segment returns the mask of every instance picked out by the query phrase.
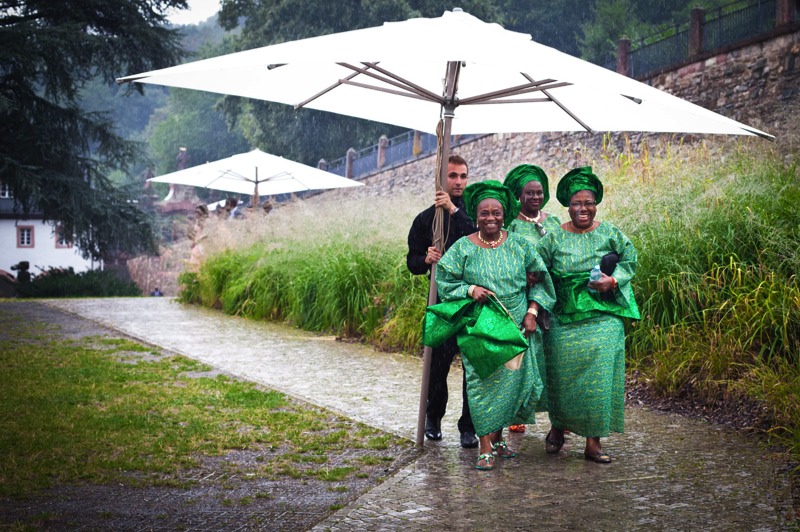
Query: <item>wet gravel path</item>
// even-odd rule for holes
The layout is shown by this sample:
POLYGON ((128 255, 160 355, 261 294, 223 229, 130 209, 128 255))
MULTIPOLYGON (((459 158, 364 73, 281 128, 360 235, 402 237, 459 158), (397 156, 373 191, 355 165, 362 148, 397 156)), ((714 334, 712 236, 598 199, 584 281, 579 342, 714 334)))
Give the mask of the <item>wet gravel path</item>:
MULTIPOLYGON (((524 435, 510 434, 509 443, 521 452, 516 459, 499 461, 494 471, 480 472, 473 468, 477 451, 460 449, 454 416, 445 416, 443 442, 426 442, 426 452, 382 484, 317 525, 314 530, 486 530, 496 528, 532 530, 544 528, 618 530, 791 530, 791 493, 784 463, 764 449, 756 439, 704 422, 630 406, 626 412, 626 434, 609 437, 604 446, 616 460, 606 467, 583 460, 581 439, 569 440, 559 455, 546 455, 542 441, 548 427, 546 415, 524 435)), ((142 341, 184 354, 228 373, 251 380, 413 440, 415 432, 421 361, 417 358, 376 352, 361 345, 345 344, 281 326, 253 322, 179 304, 165 298, 51 300, 47 304, 105 325, 142 341)), ((460 386, 460 372, 452 371, 451 390, 455 397, 460 386)), ((265 529, 285 529, 278 520, 265 529)), ((211 524, 191 529, 216 530, 211 524)))

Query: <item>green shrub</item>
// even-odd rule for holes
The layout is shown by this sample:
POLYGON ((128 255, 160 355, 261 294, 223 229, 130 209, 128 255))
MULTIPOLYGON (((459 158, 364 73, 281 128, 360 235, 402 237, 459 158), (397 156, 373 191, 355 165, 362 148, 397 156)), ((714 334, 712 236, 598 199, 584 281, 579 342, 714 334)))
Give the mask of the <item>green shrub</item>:
POLYGON ((142 296, 141 290, 132 282, 127 282, 120 279, 111 271, 93 270, 77 273, 72 268, 67 269, 51 269, 33 278, 32 282, 20 284, 18 288, 18 296, 28 298, 95 297, 142 296))

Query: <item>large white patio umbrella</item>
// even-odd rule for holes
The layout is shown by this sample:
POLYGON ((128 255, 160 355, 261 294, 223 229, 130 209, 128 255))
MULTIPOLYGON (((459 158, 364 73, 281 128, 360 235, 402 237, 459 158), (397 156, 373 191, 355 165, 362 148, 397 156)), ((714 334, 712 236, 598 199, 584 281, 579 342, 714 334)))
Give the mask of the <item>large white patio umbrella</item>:
POLYGON ((259 197, 264 196, 312 190, 364 186, 362 183, 255 149, 248 152, 148 179, 149 182, 155 182, 194 186, 253 196, 253 205, 257 204, 259 197))
MULTIPOLYGON (((419 18, 368 28, 277 44, 155 71, 122 77, 117 82, 137 82, 193 89, 278 102, 383 122, 431 133, 440 132, 437 190, 446 176, 450 135, 510 132, 584 131, 596 132, 625 131, 753 135, 772 139, 771 135, 641 83, 532 41, 530 35, 512 32, 455 9, 437 18, 419 18)), ((417 441, 421 446, 430 351, 425 348, 417 441)), ((441 248, 443 244, 441 224, 442 213, 439 209, 434 228, 434 244, 441 248)), ((436 286, 433 274, 428 302, 436 302, 436 286)))

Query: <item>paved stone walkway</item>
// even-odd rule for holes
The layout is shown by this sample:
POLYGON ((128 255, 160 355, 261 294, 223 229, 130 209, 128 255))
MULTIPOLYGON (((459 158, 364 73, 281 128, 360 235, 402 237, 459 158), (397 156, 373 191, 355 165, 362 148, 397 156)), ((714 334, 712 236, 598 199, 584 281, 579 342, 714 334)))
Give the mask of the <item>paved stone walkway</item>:
MULTIPOLYGON (((583 439, 568 440, 562 453, 553 457, 544 452, 543 438, 548 426, 546 415, 524 435, 510 434, 509 441, 521 454, 515 459, 499 461, 494 471, 480 472, 473 468, 478 451, 460 449, 454 415, 445 416, 443 442, 428 442, 421 458, 317 526, 314 530, 433 530, 543 529, 547 528, 613 530, 781 530, 790 528, 791 496, 789 483, 778 459, 773 459, 755 440, 709 424, 676 416, 651 413, 637 406, 626 410, 626 433, 604 440, 604 447, 616 460, 605 467, 582 459, 583 439)), ((166 298, 51 300, 48 305, 91 319, 142 341, 181 353, 231 374, 251 380, 413 440, 415 434, 421 367, 419 358, 377 352, 357 344, 342 343, 278 325, 254 322, 180 304, 166 298)), ((458 397, 461 375, 454 369, 451 373, 451 397, 458 397)))

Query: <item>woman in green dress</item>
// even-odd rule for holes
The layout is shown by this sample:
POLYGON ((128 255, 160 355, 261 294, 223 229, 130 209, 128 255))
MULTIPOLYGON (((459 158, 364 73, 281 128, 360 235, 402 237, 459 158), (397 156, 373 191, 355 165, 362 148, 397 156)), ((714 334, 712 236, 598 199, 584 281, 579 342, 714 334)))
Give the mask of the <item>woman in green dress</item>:
POLYGON ((536 361, 536 350, 541 348, 541 342, 530 340, 530 336, 538 332, 535 318, 540 307, 551 309, 555 296, 553 287, 540 256, 525 239, 502 229, 515 217, 519 206, 512 193, 498 181, 490 180, 469 185, 463 192, 468 215, 476 222, 479 231, 460 239, 449 248, 437 265, 436 274, 439 296, 443 302, 471 298, 483 304, 494 298, 498 300, 529 339, 519 368, 514 370, 502 365, 482 379, 468 357, 464 355, 468 400, 480 446, 476 469, 493 469, 495 456, 510 458, 516 455, 503 440, 503 428, 512 424, 535 422, 535 408, 543 388, 536 361), (538 272, 543 280, 529 288, 526 281, 526 272, 538 272))
POLYGON ((623 318, 640 319, 630 283, 637 268, 637 253, 630 240, 616 227, 608 222, 595 220, 597 205, 603 200, 603 185, 589 166, 571 170, 558 183, 557 200, 568 209, 570 220, 544 236, 537 247, 547 267, 556 289, 557 298, 551 328, 544 333, 549 415, 552 427, 546 439, 547 453, 557 453, 564 444, 564 430, 586 437, 585 458, 598 463, 610 463, 612 458, 602 450, 600 438, 624 430, 625 340, 623 318), (599 273, 599 280, 589 281, 591 269, 610 259, 618 261, 611 274, 599 273))
MULTIPOLYGON (((528 239, 534 247, 539 241, 547 232, 559 227, 561 223, 558 217, 542 210, 549 200, 549 188, 547 175, 539 166, 528 164, 522 164, 512 169, 505 177, 504 185, 509 188, 520 203, 520 211, 517 217, 509 224, 508 231, 516 233, 528 239)), ((540 374, 546 386, 546 370, 544 363, 543 350, 537 350, 541 357, 538 361, 540 374)), ((547 410, 547 395, 545 391, 536 410, 542 412, 547 410)), ((525 432, 525 424, 516 424, 509 427, 512 432, 525 432)), ((541 342, 541 331, 536 336, 535 340, 541 342)), ((531 284, 539 280, 534 278, 528 278, 531 284)))

